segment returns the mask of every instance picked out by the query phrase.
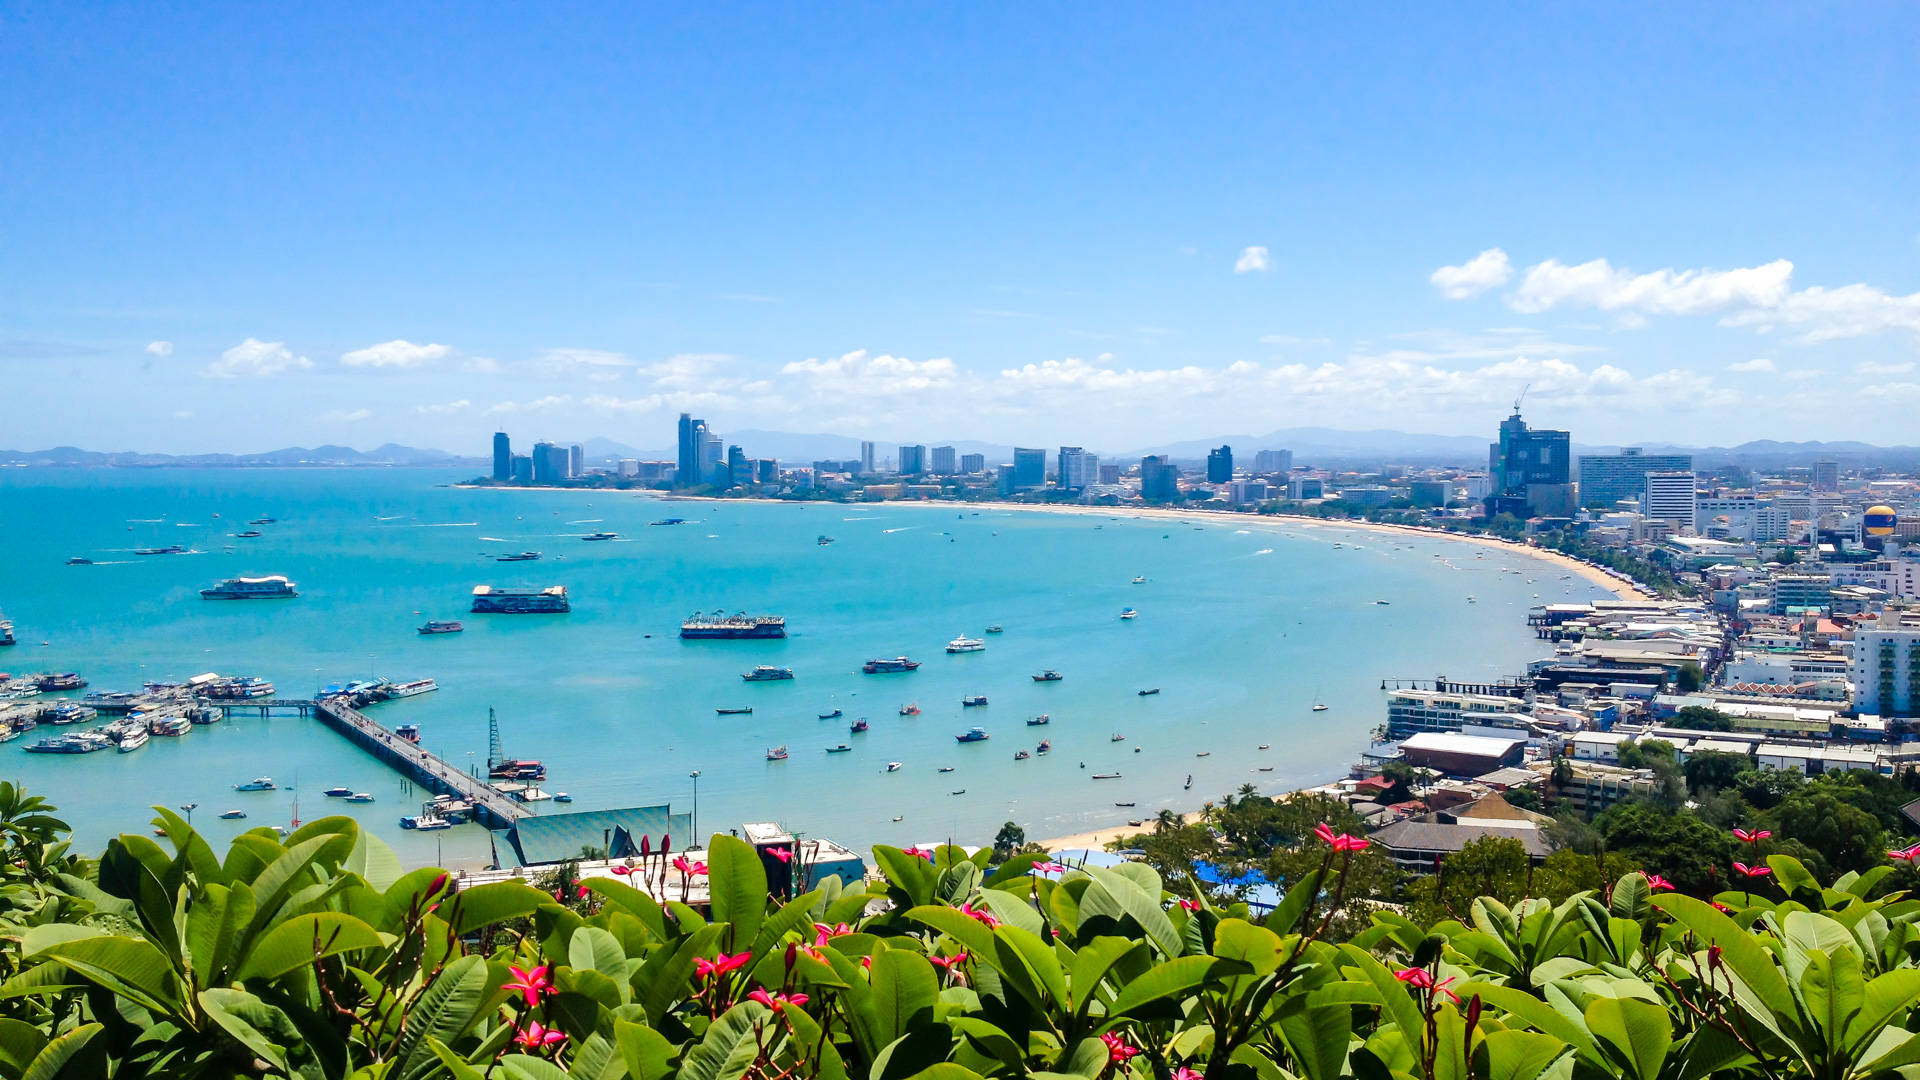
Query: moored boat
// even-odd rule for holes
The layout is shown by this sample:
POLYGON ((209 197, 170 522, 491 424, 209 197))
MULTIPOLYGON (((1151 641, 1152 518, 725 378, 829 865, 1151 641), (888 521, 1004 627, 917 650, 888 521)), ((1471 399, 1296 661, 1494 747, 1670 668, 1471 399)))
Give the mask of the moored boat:
POLYGON ((828 712, 818 714, 818 718, 822 720, 841 718, 844 714, 843 710, 836 708, 828 712))
POLYGON ((291 598, 299 595, 295 584, 284 575, 268 575, 259 577, 238 577, 226 579, 211 587, 200 590, 202 598, 227 599, 256 599, 291 598))
POLYGON ((344 797, 343 801, 350 803, 355 803, 362 804, 375 802, 375 798, 372 794, 364 792, 357 792, 344 797))
POLYGON ((275 790, 276 786, 273 780, 268 777, 260 777, 246 783, 233 785, 235 791, 260 791, 275 790))
POLYGON ((769 748, 766 752, 766 760, 771 761, 787 760, 789 756, 788 747, 784 744, 777 747, 769 748))
POLYGON ((1031 675, 1032 681, 1039 682, 1048 682, 1061 681, 1064 677, 1058 672, 1052 669, 1048 669, 1042 672, 1031 675))
POLYGON ((975 726, 969 729, 966 733, 956 736, 956 741, 960 743, 968 743, 988 740, 989 735, 983 728, 975 726))
POLYGON ((826 753, 841 753, 850 752, 852 748, 850 745, 842 743, 835 746, 826 748, 826 753))
POLYGON ((735 707, 716 707, 715 712, 719 715, 750 715, 753 711, 753 707, 749 706, 739 706, 735 707))
POLYGON ((1043 726, 1050 723, 1050 714, 1040 714, 1026 720, 1026 726, 1043 726))
POLYGON ((988 699, 986 695, 973 695, 962 699, 962 703, 963 707, 981 707, 988 705, 988 699))
POLYGON ((406 682, 389 684, 385 692, 389 699, 410 697, 434 691, 438 689, 437 681, 431 678, 425 678, 406 682))
POLYGON ((862 733, 870 730, 870 722, 864 718, 860 718, 850 724, 850 733, 855 734, 862 733))
POLYGON ((608 541, 617 538, 618 534, 613 532, 603 531, 597 531, 580 537, 582 540, 591 541, 608 541))
POLYGON ((524 551, 517 553, 509 553, 496 556, 496 561, 501 562, 536 561, 542 557, 542 553, 537 551, 524 551))
POLYGON ((417 628, 419 634, 426 635, 459 633, 464 630, 463 624, 456 620, 429 620, 417 628))
POLYGON ((1014 760, 1027 760, 1031 758, 1033 754, 1023 749, 1016 752, 1014 756, 1014 760))
POLYGON ((983 639, 960 636, 948 642, 944 650, 950 654, 984 651, 986 644, 983 639))
POLYGON ((1161 692, 1159 687, 1154 687, 1150 688, 1144 688, 1137 691, 1137 696, 1150 696, 1159 694, 1161 692))
POLYGON ((224 820, 235 820, 244 819, 248 816, 246 812, 242 810, 234 809, 222 813, 218 816, 224 820))
POLYGON ((916 702, 900 706, 898 713, 902 716, 915 716, 920 715, 922 711, 916 702))
POLYGON ((758 665, 752 671, 742 674, 742 679, 749 682, 793 680, 794 676, 792 669, 770 665, 758 665))
POLYGON ((862 670, 867 674, 909 672, 918 668, 921 664, 904 656, 890 658, 877 658, 866 661, 862 670))
POLYGON ((351 788, 340 786, 326 788, 322 792, 323 795, 329 797, 344 797, 353 793, 351 788))

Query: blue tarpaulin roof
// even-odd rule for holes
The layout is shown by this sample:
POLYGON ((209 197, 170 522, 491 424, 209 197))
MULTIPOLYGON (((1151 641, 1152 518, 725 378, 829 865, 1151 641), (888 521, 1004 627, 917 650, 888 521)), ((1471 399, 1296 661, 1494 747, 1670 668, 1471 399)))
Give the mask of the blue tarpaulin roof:
POLYGON ((650 847, 657 849, 663 836, 674 838, 676 850, 693 846, 690 814, 673 814, 668 805, 547 815, 519 819, 506 835, 519 866, 558 863, 581 857, 583 849, 605 850, 610 858, 622 858, 638 854, 642 836, 650 838, 650 847))
POLYGON ((1220 867, 1208 862, 1198 861, 1194 864, 1195 876, 1203 883, 1241 890, 1250 908, 1258 910, 1271 910, 1278 906, 1284 894, 1261 874, 1250 872, 1231 878, 1220 867))

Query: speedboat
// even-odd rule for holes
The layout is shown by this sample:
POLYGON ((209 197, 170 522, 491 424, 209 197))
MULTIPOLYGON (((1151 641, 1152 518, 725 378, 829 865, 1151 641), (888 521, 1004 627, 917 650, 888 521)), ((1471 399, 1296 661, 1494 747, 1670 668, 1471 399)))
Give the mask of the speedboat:
POLYGON ((1131 620, 1137 618, 1138 612, 1131 607, 1127 607, 1120 613, 1119 618, 1126 620, 1131 620))
POLYGON ((225 820, 238 820, 248 817, 245 811, 235 809, 224 812, 219 815, 219 818, 225 820))
POLYGON ((336 786, 323 789, 322 795, 329 797, 344 797, 353 794, 352 789, 344 786, 336 786))
POLYGON ((586 535, 580 538, 587 541, 607 541, 617 538, 618 534, 613 532, 601 531, 597 531, 586 535))
POLYGON ((829 712, 818 714, 818 718, 822 720, 840 718, 844 715, 843 710, 836 708, 829 712))
POLYGON ((1210 751, 1202 751, 1195 754, 1196 757, 1206 757, 1210 756, 1210 751))
POLYGON ((787 760, 789 756, 788 748, 784 744, 779 747, 770 748, 766 752, 766 760, 771 761, 776 761, 787 760))
POLYGON ((235 538, 257 538, 264 534, 258 529, 249 529, 232 534, 235 538))
POLYGON ((955 771, 953 766, 943 766, 938 769, 938 772, 943 773, 950 773, 955 771))
POLYGON ((1025 722, 1027 726, 1042 726, 1050 723, 1050 714, 1042 714, 1028 719, 1025 722))
POLYGON ((961 699, 963 707, 979 707, 988 705, 988 698, 984 695, 975 695, 961 699))
POLYGON ((86 557, 76 556, 67 559, 65 565, 92 565, 94 561, 86 557))
POLYGON ((561 803, 572 803, 573 797, 568 793, 564 792, 560 792, 553 795, 553 801, 561 803))
POLYGON ((1003 628, 1000 624, 993 624, 985 627, 985 633, 992 634, 1004 633, 1003 628))
POLYGON ((902 763, 897 761, 887 762, 886 772, 890 773, 899 771, 902 766, 902 763))
POLYGON ((1147 579, 1143 576, 1137 576, 1131 580, 1131 584, 1141 584, 1146 583, 1147 579))
POLYGON ((1311 711, 1316 712, 1328 711, 1329 707, 1327 704, 1317 703, 1311 707, 1311 711))
POLYGON ((423 831, 437 831, 451 828, 453 823, 446 818, 435 816, 423 816, 415 819, 413 828, 423 831))
POLYGON ((1031 676, 1032 680, 1036 682, 1050 682, 1063 680, 1063 676, 1058 672, 1052 669, 1048 669, 1040 673, 1035 674, 1031 676))
POLYGON ((983 728, 975 726, 969 729, 966 733, 956 736, 956 741, 960 743, 968 743, 988 740, 989 735, 983 728))
POLYGON ((274 790, 276 786, 273 780, 267 777, 261 777, 245 783, 234 785, 234 791, 257 791, 274 790))
POLYGON ((542 553, 537 551, 524 551, 519 553, 509 553, 496 556, 496 562, 536 561, 542 557, 542 553))
POLYGON ((371 803, 375 801, 375 797, 371 793, 359 792, 345 796, 344 801, 350 803, 371 803))

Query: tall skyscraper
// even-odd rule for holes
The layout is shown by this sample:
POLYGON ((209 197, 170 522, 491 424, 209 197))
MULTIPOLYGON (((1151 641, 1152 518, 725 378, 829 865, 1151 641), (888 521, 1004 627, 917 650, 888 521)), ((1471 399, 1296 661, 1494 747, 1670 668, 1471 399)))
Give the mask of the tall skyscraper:
POLYGON ((584 452, 582 446, 577 443, 569 447, 569 477, 577 478, 583 476, 585 472, 584 452))
POLYGON ((534 482, 533 459, 531 455, 513 455, 510 465, 512 483, 523 485, 529 485, 534 482))
POLYGON ((874 441, 861 441, 860 446, 860 472, 864 475, 873 475, 875 471, 875 455, 876 447, 874 441))
POLYGON ((1209 453, 1207 460, 1207 479, 1209 483, 1229 483, 1233 477, 1233 457, 1230 445, 1223 445, 1209 453))
POLYGON ((1098 457, 1079 447, 1063 447, 1059 449, 1057 460, 1058 485, 1064 490, 1079 491, 1096 482, 1098 478, 1098 457))
POLYGON ((1499 441, 1490 446, 1490 470, 1496 495, 1523 496, 1529 484, 1566 484, 1570 482, 1570 435, 1566 430, 1530 429, 1517 411, 1500 425, 1499 441))
POLYGON ((1696 529, 1696 481, 1694 473, 1689 472, 1650 472, 1645 475, 1641 513, 1646 519, 1669 521, 1676 532, 1696 529))
POLYGON ((1151 455, 1143 458, 1141 464, 1142 497, 1149 501, 1171 501, 1179 498, 1178 481, 1179 469, 1165 455, 1151 455))
POLYGON ((569 458, 567 448, 545 441, 535 443, 532 453, 533 482, 537 484, 551 484, 568 479, 569 458))
POLYGON ((757 470, 752 461, 746 456, 742 447, 738 445, 732 445, 727 448, 727 482, 729 486, 741 486, 755 483, 757 479, 757 470))
POLYGON ((1255 453, 1253 472, 1259 475, 1271 475, 1288 473, 1292 467, 1292 451, 1284 449, 1277 450, 1260 450, 1255 453))
POLYGON ((930 471, 937 475, 953 475, 956 471, 956 449, 951 446, 935 446, 931 451, 930 471))
POLYGON ((1692 472, 1693 460, 1689 454, 1645 454, 1639 447, 1626 447, 1617 455, 1582 455, 1578 460, 1578 475, 1580 502, 1584 506, 1606 507, 1628 498, 1637 498, 1645 492, 1645 475, 1655 472, 1692 472))
POLYGON ((919 444, 899 446, 898 472, 902 477, 920 476, 927 472, 927 446, 919 444))
POLYGON ((1812 469, 1812 488, 1816 491, 1834 492, 1839 490, 1839 464, 1836 460, 1822 459, 1815 462, 1812 469))
POLYGON ((492 479, 497 482, 509 482, 512 478, 512 456, 509 435, 504 432, 496 432, 493 438, 492 479))
POLYGON ((973 475, 985 471, 985 458, 983 454, 974 453, 960 456, 960 470, 967 475, 973 475))
POLYGON ((1044 449, 1016 447, 1014 451, 1014 484, 1017 489, 1042 488, 1046 481, 1046 454, 1044 449))
POLYGON ((696 487, 705 481, 702 457, 706 436, 705 422, 694 418, 684 412, 679 415, 676 487, 696 487))
POLYGON ((720 438, 701 424, 702 441, 700 450, 699 473, 703 483, 724 487, 729 483, 730 478, 723 452, 723 444, 720 438))

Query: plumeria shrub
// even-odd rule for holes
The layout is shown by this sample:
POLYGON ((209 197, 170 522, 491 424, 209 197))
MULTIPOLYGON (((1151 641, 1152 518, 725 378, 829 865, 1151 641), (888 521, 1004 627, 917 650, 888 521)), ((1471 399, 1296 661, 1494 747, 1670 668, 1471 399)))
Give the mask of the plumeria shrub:
POLYGON ((402 872, 389 852, 344 817, 319 820, 284 838, 256 829, 218 854, 183 821, 161 811, 162 840, 124 835, 96 861, 58 858, 11 870, 5 915, 9 976, 0 986, 0 1078, 286 1076, 380 1080, 731 1080, 1070 1077, 1123 1080, 1539 1080, 1916 1076, 1920 1071, 1920 905, 1906 895, 1914 856, 1822 883, 1789 855, 1753 853, 1725 890, 1701 900, 1637 871, 1562 900, 1475 898, 1460 916, 1422 925, 1389 906, 1369 906, 1364 931, 1335 943, 1327 929, 1353 914, 1346 885, 1368 841, 1330 828, 1314 839, 1321 852, 1271 913, 1215 903, 1191 880, 1167 880, 1145 863, 1079 868, 1027 853, 990 866, 992 850, 876 848, 872 882, 825 881, 791 898, 772 898, 760 855, 738 838, 715 835, 702 863, 660 855, 622 875, 571 880, 553 891, 512 880, 460 889, 439 869, 402 872), (705 876, 712 906, 690 907, 682 880, 705 876))

